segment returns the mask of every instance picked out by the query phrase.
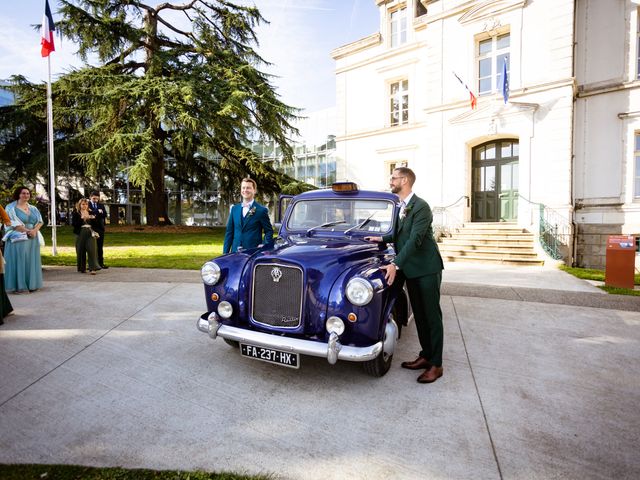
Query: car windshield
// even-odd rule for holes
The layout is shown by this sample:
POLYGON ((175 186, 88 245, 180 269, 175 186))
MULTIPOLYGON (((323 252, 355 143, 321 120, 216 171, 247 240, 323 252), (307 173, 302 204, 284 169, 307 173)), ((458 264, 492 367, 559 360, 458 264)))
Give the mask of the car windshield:
POLYGON ((349 232, 370 232, 385 233, 391 230, 394 205, 391 201, 381 200, 351 199, 314 199, 316 200, 299 201, 295 205, 287 223, 288 230, 304 230, 349 232))

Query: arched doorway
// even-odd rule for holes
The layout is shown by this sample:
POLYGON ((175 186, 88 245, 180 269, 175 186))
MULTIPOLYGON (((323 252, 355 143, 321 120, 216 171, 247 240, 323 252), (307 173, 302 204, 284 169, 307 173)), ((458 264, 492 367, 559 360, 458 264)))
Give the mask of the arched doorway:
POLYGON ((472 152, 472 221, 479 222, 510 222, 517 220, 518 204, 518 183, 519 145, 517 140, 505 139, 485 143, 474 148, 472 152))

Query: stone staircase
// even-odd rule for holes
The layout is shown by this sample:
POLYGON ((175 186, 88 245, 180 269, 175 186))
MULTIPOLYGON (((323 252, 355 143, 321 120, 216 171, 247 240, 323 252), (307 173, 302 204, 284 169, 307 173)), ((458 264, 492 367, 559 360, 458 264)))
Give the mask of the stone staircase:
POLYGON ((444 236, 439 239, 438 244, 444 262, 462 262, 489 263, 506 265, 540 266, 544 264, 544 259, 537 254, 534 245, 535 238, 533 234, 514 223, 492 222, 494 223, 467 223, 449 236, 444 236))

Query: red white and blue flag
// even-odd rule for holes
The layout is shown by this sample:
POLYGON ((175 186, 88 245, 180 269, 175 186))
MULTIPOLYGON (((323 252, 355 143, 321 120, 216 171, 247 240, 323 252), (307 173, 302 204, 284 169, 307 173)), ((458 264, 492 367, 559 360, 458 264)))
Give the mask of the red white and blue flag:
POLYGON ((45 11, 43 17, 41 29, 41 53, 42 57, 48 57, 51 52, 55 51, 54 40, 54 35, 55 27, 48 0, 45 0, 45 11))
POLYGON ((477 105, 477 98, 471 90, 463 80, 454 72, 452 72, 457 79, 465 88, 468 92, 470 96, 470 105, 471 109, 475 109, 477 105))

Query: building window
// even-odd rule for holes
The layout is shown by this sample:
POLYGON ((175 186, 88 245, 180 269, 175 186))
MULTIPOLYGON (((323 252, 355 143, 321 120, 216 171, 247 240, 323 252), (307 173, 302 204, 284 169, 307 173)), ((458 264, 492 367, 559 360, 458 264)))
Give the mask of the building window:
POLYGON ((427 15, 427 7, 423 4, 428 2, 423 2, 420 0, 416 0, 415 5, 415 17, 417 18, 423 15, 427 15))
POLYGON ((409 163, 405 160, 392 160, 394 161, 389 161, 385 162, 386 166, 386 172, 388 177, 392 176, 393 172, 396 168, 403 167, 407 167, 409 163))
POLYGON ((495 36, 478 41, 477 55, 478 59, 478 90, 480 95, 493 93, 497 91, 500 84, 502 73, 503 63, 506 58, 508 73, 510 70, 510 33, 495 36))
POLYGON ((396 47, 407 42, 407 20, 406 9, 405 7, 390 12, 390 43, 391 47, 396 47))
POLYGON ((402 80, 390 84, 390 126, 396 126, 408 123, 409 107, 408 80, 402 80))
POLYGON ((634 184, 634 198, 640 198, 640 133, 636 131, 635 135, 634 160, 635 165, 634 184))

